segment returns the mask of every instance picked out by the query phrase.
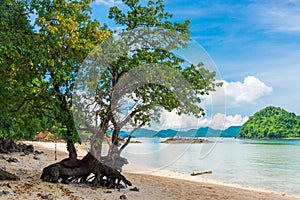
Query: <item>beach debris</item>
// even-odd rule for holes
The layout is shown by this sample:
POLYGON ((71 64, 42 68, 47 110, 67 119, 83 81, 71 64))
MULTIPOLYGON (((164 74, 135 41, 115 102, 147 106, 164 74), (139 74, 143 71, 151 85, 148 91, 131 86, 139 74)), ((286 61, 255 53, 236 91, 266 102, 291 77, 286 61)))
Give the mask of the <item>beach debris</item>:
POLYGON ((0 180, 19 180, 21 179, 17 176, 13 174, 8 172, 1 169, 0 170, 0 180))
POLYGON ((23 184, 27 187, 33 187, 33 184, 27 183, 23 184))
POLYGON ((4 153, 6 154, 16 152, 22 152, 26 155, 27 155, 34 152, 34 148, 33 145, 28 145, 20 143, 15 143, 12 139, 0 138, 0 153, 4 153))
POLYGON ((212 171, 206 171, 202 172, 194 172, 189 175, 194 176, 206 174, 212 174, 212 171))
POLYGON ((46 194, 38 193, 37 196, 43 198, 41 199, 54 200, 54 195, 52 194, 46 194))
POLYGON ((139 192, 139 188, 135 187, 133 188, 128 189, 131 191, 134 191, 139 192))
POLYGON ((110 190, 105 190, 102 192, 107 193, 112 193, 112 191, 110 190))
POLYGON ((4 191, 0 191, 0 196, 5 195, 11 194, 10 193, 9 191, 2 190, 4 191))
POLYGON ((120 198, 122 200, 128 199, 126 198, 128 197, 124 194, 125 195, 121 195, 120 198))
POLYGON ((36 160, 40 160, 40 158, 36 156, 32 157, 36 160))
POLYGON ((17 158, 10 157, 7 159, 5 160, 10 163, 13 162, 19 162, 17 158))
POLYGON ((34 150, 34 155, 38 155, 43 154, 45 153, 42 151, 41 151, 36 150, 35 152, 34 150))

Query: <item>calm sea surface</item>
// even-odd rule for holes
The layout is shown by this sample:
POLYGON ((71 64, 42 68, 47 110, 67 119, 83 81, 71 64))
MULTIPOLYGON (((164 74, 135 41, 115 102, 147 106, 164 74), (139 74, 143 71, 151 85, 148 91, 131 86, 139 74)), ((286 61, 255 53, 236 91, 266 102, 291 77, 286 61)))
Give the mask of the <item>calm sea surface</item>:
POLYGON ((157 169, 161 168, 186 173, 198 172, 211 170, 214 172, 204 177, 245 185, 258 187, 291 194, 300 195, 300 140, 250 140, 228 139, 215 139, 217 142, 202 144, 165 144, 159 143, 161 139, 143 139, 139 138, 136 140, 144 142, 141 144, 130 144, 123 153, 123 156, 127 157, 129 161, 137 164, 144 165, 157 169))

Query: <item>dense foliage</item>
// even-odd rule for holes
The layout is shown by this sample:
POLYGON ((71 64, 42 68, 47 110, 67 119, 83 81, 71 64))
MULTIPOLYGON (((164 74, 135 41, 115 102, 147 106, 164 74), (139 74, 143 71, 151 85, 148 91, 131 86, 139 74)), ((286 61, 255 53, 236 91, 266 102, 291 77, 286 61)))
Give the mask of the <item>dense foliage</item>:
MULTIPOLYGON (((27 138, 32 138, 38 128, 42 126, 42 118, 39 114, 35 112, 41 104, 38 97, 41 91, 42 83, 38 81, 42 79, 42 77, 35 63, 39 51, 37 47, 37 35, 34 33, 33 28, 30 24, 28 14, 28 5, 23 1, 14 1, 4 0, 0 2, 0 137, 9 137, 17 139, 22 137, 27 138)), ((40 108, 38 113, 42 113, 40 108)))
POLYGON ((204 109, 199 106, 201 95, 206 95, 222 84, 215 81, 215 73, 205 69, 203 63, 191 64, 187 65, 183 59, 175 54, 173 50, 185 48, 190 39, 189 19, 179 23, 174 21, 171 14, 166 11, 162 0, 151 0, 144 2, 137 0, 123 0, 124 9, 115 6, 110 8, 109 18, 114 20, 121 29, 117 38, 107 28, 91 18, 90 0, 2 0, 0 4, 0 111, 0 137, 32 139, 39 131, 47 130, 58 134, 69 142, 75 142, 79 140, 73 114, 78 111, 74 104, 74 91, 75 81, 80 75, 83 83, 91 77, 95 77, 96 71, 83 71, 79 76, 79 70, 84 68, 84 64, 93 65, 92 59, 97 58, 94 68, 101 67, 100 76, 88 83, 88 88, 82 88, 86 92, 91 89, 90 97, 97 105, 95 113, 96 123, 90 123, 77 124, 97 137, 92 146, 97 147, 94 151, 101 155, 101 143, 110 140, 110 146, 118 151, 118 139, 120 130, 128 124, 138 129, 154 120, 158 120, 162 109, 169 111, 176 110, 178 114, 190 114, 200 117, 204 115, 204 109), (127 116, 122 111, 117 113, 117 109, 122 108, 122 100, 131 101, 134 106, 127 110, 127 116), (140 80, 144 81, 145 85, 140 85, 133 90, 123 91, 122 86, 131 87, 140 80), (104 137, 108 131, 112 131, 112 137, 108 139, 104 137), (99 66, 104 59, 106 63, 99 66), (190 88, 182 87, 189 84, 190 88))
POLYGON ((242 127, 239 133, 239 137, 244 138, 289 138, 300 137, 300 117, 281 108, 270 106, 257 112, 252 116, 250 118, 242 127))
POLYGON ((79 139, 73 122, 71 107, 71 96, 74 80, 79 67, 86 56, 96 45, 102 42, 104 38, 108 37, 109 33, 101 27, 99 22, 91 19, 90 0, 75 1, 37 0, 28 1, 24 0, 5 0, 0 2, 0 40, 1 44, 0 49, 0 74, 1 78, 0 83, 0 136, 17 139, 22 138, 31 139, 38 131, 47 130, 57 133, 62 137, 74 141, 79 139))

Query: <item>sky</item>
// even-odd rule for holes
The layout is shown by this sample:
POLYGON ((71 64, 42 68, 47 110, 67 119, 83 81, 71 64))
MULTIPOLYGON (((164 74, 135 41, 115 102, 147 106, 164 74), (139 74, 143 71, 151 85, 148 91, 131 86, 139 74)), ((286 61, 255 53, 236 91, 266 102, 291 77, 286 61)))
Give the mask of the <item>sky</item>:
MULTIPOLYGON (((191 20, 190 26, 192 39, 202 47, 215 65, 218 76, 224 84, 222 89, 209 97, 203 98, 202 106, 207 110, 207 116, 199 120, 194 119, 189 116, 177 117, 174 113, 163 113, 161 121, 160 129, 182 127, 211 126, 217 128, 226 128, 232 125, 241 125, 246 122, 249 117, 259 110, 269 105, 281 107, 290 112, 300 114, 300 15, 300 1, 296 0, 191 0, 187 1, 179 0, 165 0, 165 10, 173 14, 173 21, 181 22, 186 19, 191 20), (225 102, 219 110, 221 99, 220 94, 225 95, 225 102)), ((93 17, 106 24, 110 27, 117 27, 112 20, 107 19, 109 7, 115 5, 125 8, 119 0, 97 0, 92 5, 93 17)), ((195 57, 200 56, 195 52, 195 57)))

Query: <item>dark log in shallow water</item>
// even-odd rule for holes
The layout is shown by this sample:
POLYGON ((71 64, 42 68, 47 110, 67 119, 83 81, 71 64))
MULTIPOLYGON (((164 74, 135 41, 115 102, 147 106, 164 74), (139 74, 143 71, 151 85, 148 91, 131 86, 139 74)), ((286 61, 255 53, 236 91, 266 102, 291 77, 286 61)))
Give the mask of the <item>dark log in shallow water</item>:
POLYGON ((194 172, 189 175, 194 176, 206 174, 212 174, 212 171, 206 171, 202 172, 194 172))

